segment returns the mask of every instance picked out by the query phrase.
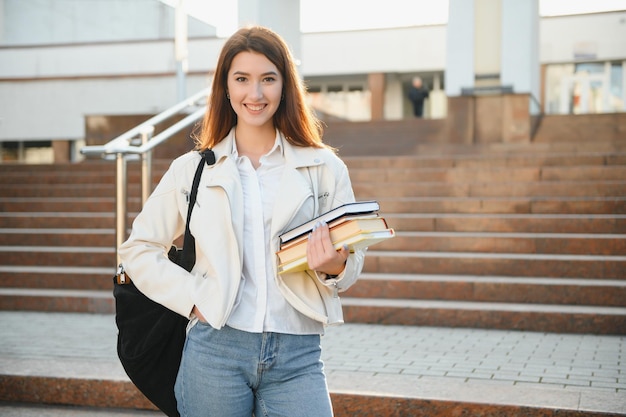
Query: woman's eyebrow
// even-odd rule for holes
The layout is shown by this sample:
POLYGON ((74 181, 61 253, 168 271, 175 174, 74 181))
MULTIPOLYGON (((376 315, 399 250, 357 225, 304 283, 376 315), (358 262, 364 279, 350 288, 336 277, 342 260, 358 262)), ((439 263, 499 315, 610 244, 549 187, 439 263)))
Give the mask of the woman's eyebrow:
MULTIPOLYGON (((250 73, 243 71, 238 70, 233 72, 233 75, 250 75, 250 73)), ((275 71, 270 71, 260 74, 262 76, 273 75, 277 75, 279 74, 275 71)))

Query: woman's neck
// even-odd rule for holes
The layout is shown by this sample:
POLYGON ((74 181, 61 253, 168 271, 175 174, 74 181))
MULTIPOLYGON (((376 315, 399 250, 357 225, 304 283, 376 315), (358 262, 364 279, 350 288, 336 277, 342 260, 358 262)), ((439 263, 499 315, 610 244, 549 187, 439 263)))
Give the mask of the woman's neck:
POLYGON ((235 138, 237 147, 237 151, 240 156, 247 156, 251 161, 256 170, 260 164, 260 158, 271 150, 275 142, 276 133, 274 127, 254 128, 248 128, 237 126, 235 130, 235 138))

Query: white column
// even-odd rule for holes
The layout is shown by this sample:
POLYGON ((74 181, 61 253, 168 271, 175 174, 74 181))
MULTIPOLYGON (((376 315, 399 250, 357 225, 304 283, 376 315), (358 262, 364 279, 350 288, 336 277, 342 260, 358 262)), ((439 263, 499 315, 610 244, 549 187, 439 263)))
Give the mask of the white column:
POLYGON ((462 88, 474 87, 474 0, 449 0, 449 15, 447 27, 446 65, 445 76, 445 89, 447 97, 460 96, 462 88))
POLYGON ((385 77, 384 101, 385 105, 383 110, 384 114, 384 120, 401 120, 403 117, 403 103, 402 99, 404 96, 402 81, 398 74, 392 73, 388 73, 385 77))
MULTIPOLYGON (((4 0, 0 0, 0 28, 4 28, 6 27, 4 21, 5 20, 4 15, 4 8, 5 10, 4 0)), ((0 29, 0 44, 4 42, 5 33, 4 35, 4 29, 0 29)), ((2 160, 1 157, 1 148, 0 151, 0 161, 2 160)))
MULTIPOLYGON (((621 111, 626 111, 626 106, 625 108, 626 100, 626 60, 622 61, 622 99, 623 97, 621 111)), ((616 109, 616 111, 620 111, 620 109, 616 109)))
POLYGON ((539 11, 538 0, 502 0, 502 12, 501 75, 502 85, 511 85, 515 93, 529 93, 535 98, 531 100, 531 114, 538 114, 539 108, 535 100, 539 100, 540 90, 539 36, 539 11))
POLYGON ((175 55, 176 63, 177 85, 177 101, 180 102, 184 100, 187 96, 186 89, 186 74, 188 70, 188 18, 185 6, 185 0, 178 0, 175 11, 175 55))
POLYGON ((474 43, 474 87, 499 87, 501 84, 500 73, 501 75, 501 53, 502 31, 501 6, 501 0, 474 0, 474 35, 473 39, 474 43))
POLYGON ((238 0, 238 22, 240 27, 251 25, 259 25, 268 27, 282 36, 288 44, 294 57, 298 62, 301 58, 300 9, 300 0, 238 0))

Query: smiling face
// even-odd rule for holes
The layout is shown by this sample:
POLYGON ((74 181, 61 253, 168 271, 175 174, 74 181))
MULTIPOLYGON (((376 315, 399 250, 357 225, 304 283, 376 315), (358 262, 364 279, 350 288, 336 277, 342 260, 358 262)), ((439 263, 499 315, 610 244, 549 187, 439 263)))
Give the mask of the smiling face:
POLYGON ((227 89, 231 105, 237 116, 237 123, 239 128, 270 128, 274 130, 273 117, 280 105, 283 85, 282 76, 274 64, 262 54, 251 52, 241 52, 233 58, 231 66, 228 72, 227 89))

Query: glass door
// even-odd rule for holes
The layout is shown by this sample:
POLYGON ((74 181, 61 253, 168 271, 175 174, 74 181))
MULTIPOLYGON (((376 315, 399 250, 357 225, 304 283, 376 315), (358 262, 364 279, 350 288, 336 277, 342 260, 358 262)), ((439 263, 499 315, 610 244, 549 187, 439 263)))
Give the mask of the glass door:
POLYGON ((585 71, 581 71, 571 76, 564 77, 561 82, 560 113, 565 114, 605 113, 614 111, 610 105, 610 79, 607 73, 590 73, 585 71))
POLYGON ((547 112, 551 114, 578 114, 622 112, 626 111, 626 61, 617 61, 615 62, 567 64, 549 66, 547 72, 545 104, 547 112))

